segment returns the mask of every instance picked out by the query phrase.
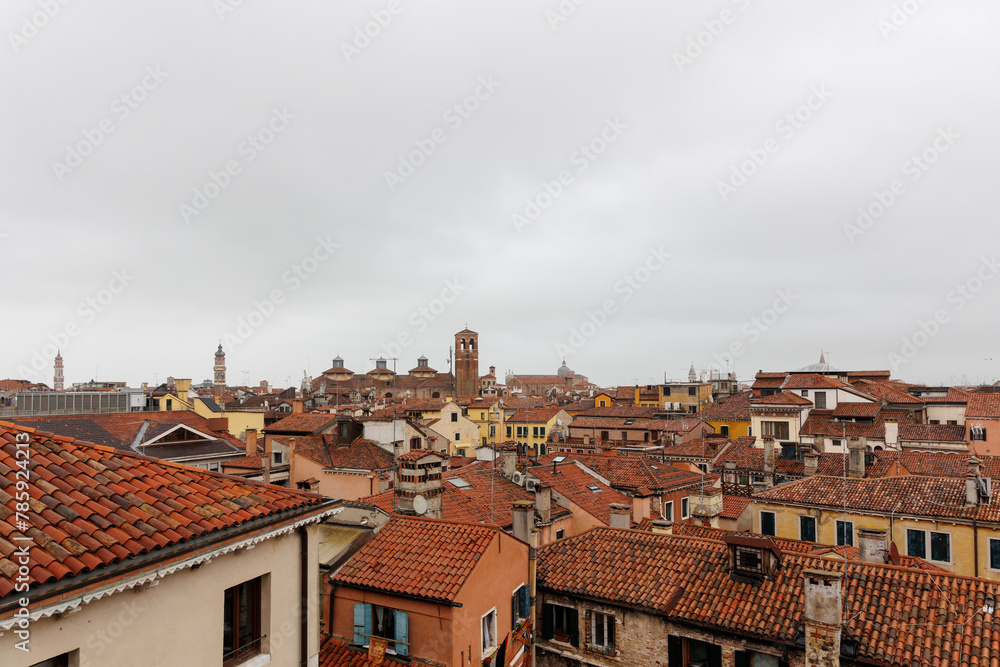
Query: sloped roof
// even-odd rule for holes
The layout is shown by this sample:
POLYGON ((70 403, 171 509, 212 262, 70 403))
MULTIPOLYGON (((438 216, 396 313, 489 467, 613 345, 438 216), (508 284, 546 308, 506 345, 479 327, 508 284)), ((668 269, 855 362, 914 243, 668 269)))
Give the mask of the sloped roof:
POLYGON ((803 628, 804 604, 803 581, 807 568, 843 572, 845 627, 844 637, 859 640, 858 658, 887 665, 936 664, 991 664, 994 646, 1000 643, 1000 614, 982 614, 983 603, 1000 595, 1000 583, 938 572, 833 559, 808 554, 782 553, 780 569, 756 586, 736 580, 729 576, 727 546, 719 541, 676 535, 662 535, 622 529, 599 528, 539 548, 538 585, 542 589, 644 609, 664 616, 667 620, 789 644, 803 628))
POLYGON ((287 512, 321 505, 322 497, 240 479, 50 434, 0 421, 0 600, 13 592, 17 565, 10 558, 17 544, 29 537, 32 566, 29 577, 31 587, 55 581, 62 581, 118 563, 266 517, 281 517, 287 512), (29 433, 31 458, 30 511, 26 512, 30 528, 16 523, 14 488, 17 465, 15 438, 18 433, 29 433))
POLYGON ((715 476, 704 476, 674 467, 668 463, 658 463, 644 458, 631 456, 613 456, 578 454, 551 454, 538 461, 547 463, 551 468, 552 460, 557 456, 564 456, 568 460, 576 460, 609 481, 614 488, 629 491, 634 491, 643 488, 653 491, 666 492, 699 486, 704 483, 716 480, 715 476))
POLYGON ((971 418, 1000 419, 1000 393, 973 393, 969 395, 965 416, 967 420, 971 418))
POLYGON ((265 432, 275 434, 279 433, 286 434, 302 434, 311 435, 323 430, 337 421, 336 415, 316 413, 298 413, 286 417, 275 422, 264 429, 265 432))
POLYGON ((591 515, 606 525, 610 525, 610 505, 614 503, 631 505, 632 501, 629 497, 615 490, 585 470, 580 462, 566 462, 556 466, 555 473, 552 466, 540 466, 529 469, 530 474, 551 485, 554 489, 591 515))
POLYGON ((754 397, 750 399, 751 407, 758 405, 802 406, 813 405, 811 401, 799 395, 786 391, 782 391, 777 393, 761 397, 754 397))
POLYGON ((500 529, 496 526, 407 517, 395 517, 374 539, 359 550, 354 556, 333 578, 337 583, 393 594, 402 594, 439 602, 453 602, 476 567, 480 559, 494 539, 499 539, 500 529))
POLYGON ((701 419, 707 421, 751 421, 750 410, 750 404, 751 392, 741 392, 731 396, 721 398, 709 408, 698 413, 701 419))

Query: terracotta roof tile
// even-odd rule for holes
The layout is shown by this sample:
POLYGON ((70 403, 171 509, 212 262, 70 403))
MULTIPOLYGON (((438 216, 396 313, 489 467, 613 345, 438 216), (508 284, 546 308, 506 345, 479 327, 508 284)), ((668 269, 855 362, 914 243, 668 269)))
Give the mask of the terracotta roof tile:
POLYGON ((813 405, 812 401, 801 396, 787 391, 782 391, 771 395, 760 397, 754 397, 750 399, 751 407, 758 405, 804 406, 809 405, 813 405))
POLYGON ((299 413, 280 419, 264 429, 265 433, 300 434, 314 435, 336 423, 336 417, 330 414, 308 413, 299 413))
POLYGON ((553 466, 541 466, 529 468, 528 472, 535 477, 551 485, 553 489, 606 525, 610 525, 610 504, 625 504, 631 506, 632 499, 615 490, 593 475, 578 461, 559 463, 553 473, 553 466))
POLYGON ((966 411, 966 419, 974 418, 989 419, 1000 419, 1000 393, 973 393, 969 395, 966 411))

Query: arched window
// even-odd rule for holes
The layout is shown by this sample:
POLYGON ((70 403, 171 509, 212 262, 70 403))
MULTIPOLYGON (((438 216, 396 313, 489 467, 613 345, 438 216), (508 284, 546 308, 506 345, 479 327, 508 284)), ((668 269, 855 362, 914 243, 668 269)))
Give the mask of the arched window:
POLYGON ((475 339, 470 339, 469 342, 469 349, 471 350, 475 350, 475 347, 476 343, 475 339))
POLYGON ((433 392, 431 396, 432 398, 436 399, 440 398, 440 392, 433 392))
POLYGON ((384 396, 386 398, 390 398, 393 396, 392 393, 393 392, 386 392, 384 396))
POLYGON ((462 338, 460 342, 460 348, 462 351, 466 350, 466 339, 462 338))

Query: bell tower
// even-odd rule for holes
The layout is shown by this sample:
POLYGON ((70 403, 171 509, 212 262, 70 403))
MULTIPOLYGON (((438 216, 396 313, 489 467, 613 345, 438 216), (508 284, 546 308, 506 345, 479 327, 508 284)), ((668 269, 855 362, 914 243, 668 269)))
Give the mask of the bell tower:
POLYGON ((57 355, 54 360, 54 370, 53 387, 55 391, 64 391, 64 374, 63 359, 61 356, 61 351, 57 351, 57 355))
POLYGON ((478 352, 479 354, 478 334, 467 328, 455 334, 455 357, 456 397, 473 396, 479 396, 478 352))
POLYGON ((213 368, 214 372, 214 378, 213 385, 216 387, 226 387, 226 375, 225 354, 220 343, 215 354, 215 363, 213 368))

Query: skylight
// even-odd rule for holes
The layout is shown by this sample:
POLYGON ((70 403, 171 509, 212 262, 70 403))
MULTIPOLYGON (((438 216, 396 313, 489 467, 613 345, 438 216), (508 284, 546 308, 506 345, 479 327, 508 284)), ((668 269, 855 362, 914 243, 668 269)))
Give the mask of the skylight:
POLYGON ((587 487, 590 491, 595 492, 595 493, 600 491, 601 490, 599 486, 595 485, 588 485, 587 487))
POLYGON ((471 484, 461 478, 454 477, 446 480, 457 488, 462 489, 467 489, 472 488, 471 484))
POLYGON ((556 463, 561 463, 566 460, 567 457, 563 455, 559 455, 559 456, 554 457, 553 462, 556 463))

